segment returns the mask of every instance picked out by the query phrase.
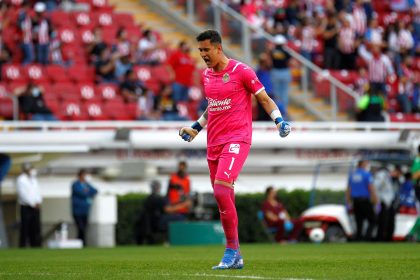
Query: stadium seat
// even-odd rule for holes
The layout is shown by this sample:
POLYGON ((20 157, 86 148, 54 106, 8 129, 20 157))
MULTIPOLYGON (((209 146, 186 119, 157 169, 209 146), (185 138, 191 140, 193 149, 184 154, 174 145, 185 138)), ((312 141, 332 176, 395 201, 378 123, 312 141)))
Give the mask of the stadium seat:
POLYGON ((2 79, 3 79, 9 82, 28 82, 27 77, 19 64, 4 64, 2 68, 2 79))
POLYGON ((28 78, 34 82, 39 84, 40 83, 44 83, 48 82, 49 79, 44 70, 44 67, 41 65, 35 64, 30 65, 24 66, 24 71, 28 78))
POLYGON ((115 102, 118 100, 122 100, 120 95, 118 93, 118 89, 116 85, 112 84, 103 83, 98 85, 97 84, 96 91, 97 95, 99 95, 102 99, 103 101, 108 102, 115 102))
POLYGON ((112 26, 107 26, 102 28, 102 33, 103 41, 107 44, 111 46, 111 45, 115 44, 116 40, 116 34, 118 30, 119 29, 115 26, 110 25, 112 26))
POLYGON ((129 28, 135 27, 135 23, 133 15, 131 13, 127 13, 119 12, 118 13, 114 13, 113 15, 115 23, 120 27, 129 28))
POLYGON ((61 114, 58 116, 67 120, 79 121, 88 120, 88 116, 87 114, 80 105, 79 103, 75 102, 66 102, 62 105, 61 114))
POLYGON ((13 117, 13 101, 11 97, 11 96, 8 95, 8 90, 5 84, 1 83, 3 84, 0 84, 0 118, 12 119, 13 117))
POLYGON ((103 110, 102 108, 102 104, 98 102, 87 102, 84 106, 85 110, 87 113, 87 114, 91 120, 108 120, 109 118, 105 115, 103 110))
POLYGON ((79 40, 76 33, 74 29, 69 27, 62 27, 64 28, 60 28, 58 32, 59 36, 60 39, 63 44, 78 44, 79 42, 79 40))
POLYGON ((106 27, 114 26, 113 16, 112 13, 104 12, 98 12, 94 14, 95 23, 99 26, 106 27))
POLYGON ((56 28, 72 26, 72 23, 70 18, 70 14, 67 12, 58 9, 56 10, 55 10, 50 13, 50 18, 52 25, 56 28))
POLYGON ((128 113, 127 107, 124 103, 120 103, 108 102, 103 107, 105 113, 110 119, 119 120, 131 120, 133 119, 129 112, 128 113))
POLYGON ((96 95, 95 92, 95 88, 93 83, 89 84, 90 83, 85 83, 83 84, 79 84, 78 87, 78 94, 79 94, 81 99, 89 102, 93 102, 93 101, 97 102, 101 102, 101 100, 100 96, 96 95))
MULTIPOLYGON (((143 82, 148 82, 151 78, 152 80, 152 68, 148 66, 136 66, 133 71, 135 72, 138 79, 143 82)), ((156 78, 155 76, 154 78, 156 78)))
POLYGON ((67 72, 70 79, 77 83, 86 82, 94 82, 95 80, 95 73, 93 68, 83 65, 78 64, 74 64, 74 65, 68 68, 67 72))
POLYGON ((79 37, 82 43, 87 44, 92 43, 94 39, 94 35, 92 31, 92 29, 84 27, 84 28, 78 30, 79 34, 79 37))
POLYGON ((58 96, 63 100, 70 101, 68 100, 76 101, 80 101, 81 97, 78 94, 78 89, 73 83, 67 82, 60 82, 62 83, 57 83, 52 86, 51 90, 54 94, 58 96))
POLYGON ((88 12, 77 12, 73 14, 73 18, 75 25, 85 28, 92 28, 95 26, 95 22, 93 16, 93 14, 88 12))
POLYGON ((166 65, 159 65, 157 66, 153 66, 155 67, 151 68, 151 75, 152 77, 156 77, 158 81, 164 84, 168 84, 172 83, 172 79, 171 81, 170 76, 168 69, 170 66, 166 65))
POLYGON ((51 64, 52 65, 47 65, 45 69, 47 74, 53 82, 58 83, 69 82, 70 80, 67 74, 66 68, 63 67, 63 66, 51 64))

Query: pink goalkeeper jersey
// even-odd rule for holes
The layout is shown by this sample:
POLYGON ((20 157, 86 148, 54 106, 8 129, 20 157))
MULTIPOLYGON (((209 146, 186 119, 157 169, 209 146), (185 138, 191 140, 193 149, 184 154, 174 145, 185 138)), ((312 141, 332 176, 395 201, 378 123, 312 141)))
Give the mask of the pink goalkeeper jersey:
POLYGON ((207 143, 209 147, 232 142, 243 142, 251 144, 252 134, 252 111, 251 94, 258 95, 264 88, 253 70, 247 65, 232 59, 230 59, 226 68, 220 72, 214 72, 212 68, 207 68, 203 73, 202 77, 205 93, 208 103, 207 143))

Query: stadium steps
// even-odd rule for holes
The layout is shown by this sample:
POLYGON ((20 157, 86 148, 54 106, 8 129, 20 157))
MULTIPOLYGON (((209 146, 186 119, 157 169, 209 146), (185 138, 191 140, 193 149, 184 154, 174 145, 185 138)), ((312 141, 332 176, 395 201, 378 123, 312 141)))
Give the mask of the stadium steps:
MULTIPOLYGON (((295 85, 291 87, 289 98, 292 105, 301 108, 308 113, 305 117, 305 114, 302 120, 299 118, 295 119, 292 114, 291 116, 293 120, 304 121, 308 121, 304 118, 312 119, 316 121, 333 121, 331 118, 331 114, 332 106, 323 99, 318 97, 313 97, 311 92, 308 92, 309 100, 306 104, 304 101, 304 94, 299 88, 295 85)), ((337 112, 337 121, 349 121, 349 115, 344 112, 337 112)), ((290 105, 289 110, 290 112, 290 105)))

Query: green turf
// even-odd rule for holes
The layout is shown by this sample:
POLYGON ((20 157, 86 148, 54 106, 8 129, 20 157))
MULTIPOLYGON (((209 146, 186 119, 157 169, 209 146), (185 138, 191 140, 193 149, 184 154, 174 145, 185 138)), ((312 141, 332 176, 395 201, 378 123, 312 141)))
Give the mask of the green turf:
POLYGON ((245 266, 244 270, 213 271, 209 268, 218 262, 223 251, 222 246, 170 247, 122 247, 111 249, 53 250, 41 249, 11 250, 0 250, 0 279, 159 279, 314 279, 420 279, 420 244, 330 244, 250 245, 243 245, 241 249, 245 260, 245 266))

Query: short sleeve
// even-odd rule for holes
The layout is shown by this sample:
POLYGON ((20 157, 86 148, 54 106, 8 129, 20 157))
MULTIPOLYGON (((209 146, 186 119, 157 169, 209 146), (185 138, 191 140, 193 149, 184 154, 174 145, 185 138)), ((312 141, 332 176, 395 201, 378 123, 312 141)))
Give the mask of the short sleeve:
POLYGON ((242 65, 239 67, 243 67, 242 71, 242 81, 245 88, 249 93, 256 95, 261 92, 264 88, 264 87, 256 75, 256 73, 249 67, 245 65, 243 66, 242 65))

